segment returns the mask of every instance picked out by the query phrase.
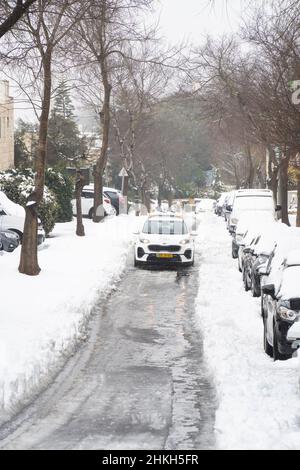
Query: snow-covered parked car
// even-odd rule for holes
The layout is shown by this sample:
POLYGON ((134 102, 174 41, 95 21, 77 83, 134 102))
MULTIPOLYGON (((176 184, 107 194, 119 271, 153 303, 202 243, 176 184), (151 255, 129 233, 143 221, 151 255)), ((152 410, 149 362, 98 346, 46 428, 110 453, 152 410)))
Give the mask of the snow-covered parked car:
POLYGON ((292 325, 300 320, 300 287, 299 283, 300 275, 300 250, 295 250, 288 253, 274 275, 271 282, 270 277, 261 289, 264 297, 263 310, 264 332, 264 344, 265 352, 276 360, 279 359, 287 359, 291 357, 294 351, 292 347, 292 340, 288 338, 288 332, 292 325))
POLYGON ((236 230, 232 234, 232 255, 233 259, 238 257, 239 248, 244 238, 244 236, 249 230, 258 233, 262 233, 269 227, 273 227, 273 224, 277 222, 274 219, 273 213, 247 211, 247 212, 241 215, 236 226, 236 230))
MULTIPOLYGON (((25 209, 21 206, 11 201, 4 193, 0 191, 0 231, 10 231, 16 233, 19 237, 20 241, 22 241, 25 219, 25 209)), ((38 244, 41 244, 45 239, 45 233, 41 222, 38 218, 38 244)))
POLYGON ((228 194, 229 193, 222 193, 218 200, 217 201, 215 208, 215 214, 219 216, 221 216, 223 215, 223 211, 225 200, 228 194))
MULTIPOLYGON (((89 185, 84 187, 82 193, 81 201, 82 209, 82 215, 91 218, 93 217, 94 205, 94 190, 93 185, 89 185)), ((116 215, 117 213, 115 207, 111 204, 111 200, 103 192, 103 208, 105 216, 110 215, 116 215)), ((73 199, 72 202, 73 215, 76 216, 77 212, 76 207, 76 199, 73 199)))
POLYGON ((140 232, 135 233, 136 237, 134 245, 134 262, 135 266, 150 264, 170 265, 171 264, 190 266, 194 264, 194 239, 196 232, 189 233, 188 229, 183 217, 175 215, 167 214, 158 215, 156 214, 147 218, 140 232))
POLYGON ((229 226, 229 232, 233 234, 236 230, 239 219, 242 214, 252 213, 254 212, 259 213, 263 215, 271 215, 274 220, 277 220, 277 212, 282 208, 279 206, 275 206, 274 202, 273 191, 266 189, 247 189, 236 191, 230 215, 229 226))
POLYGON ((260 228, 260 234, 253 245, 247 257, 244 270, 248 274, 244 277, 247 281, 247 285, 245 285, 246 290, 251 289, 252 295, 258 298, 261 294, 261 273, 266 270, 268 265, 271 261, 275 253, 276 248, 280 245, 286 246, 289 235, 290 229, 287 225, 278 222, 274 222, 266 225, 260 228))

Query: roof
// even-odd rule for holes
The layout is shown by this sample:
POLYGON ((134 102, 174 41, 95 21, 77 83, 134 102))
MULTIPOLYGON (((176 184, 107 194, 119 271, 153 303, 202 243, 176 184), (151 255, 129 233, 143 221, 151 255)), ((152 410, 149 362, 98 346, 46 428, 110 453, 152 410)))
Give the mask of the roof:
POLYGON ((237 190, 236 193, 236 197, 243 197, 260 196, 273 197, 273 193, 272 190, 266 189, 244 189, 240 190, 237 190))
POLYGON ((174 219, 183 220, 183 216, 181 214, 167 213, 153 213, 148 216, 148 219, 152 219, 163 220, 161 219, 169 220, 174 219))

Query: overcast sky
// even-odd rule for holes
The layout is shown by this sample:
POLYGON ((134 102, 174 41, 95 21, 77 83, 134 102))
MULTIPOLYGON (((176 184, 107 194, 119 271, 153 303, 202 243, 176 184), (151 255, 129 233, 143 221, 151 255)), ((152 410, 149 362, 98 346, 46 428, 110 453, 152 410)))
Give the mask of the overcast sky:
MULTIPOLYGON (((209 0, 158 0, 158 7, 155 13, 155 21, 159 18, 160 30, 160 36, 164 37, 168 43, 173 44, 180 43, 184 41, 199 44, 204 40, 207 34, 215 36, 237 31, 240 23, 240 17, 243 7, 250 0, 214 0, 214 4, 209 0)), ((28 104, 21 104, 16 102, 15 119, 21 117, 25 120, 34 120, 34 115, 28 108, 28 104), (19 109, 23 107, 28 109, 19 109)), ((12 87, 11 92, 12 96, 15 96, 15 91, 12 87)))
POLYGON ((161 31, 166 38, 171 42, 175 43, 182 40, 189 40, 197 44, 199 44, 207 34, 216 36, 237 30, 240 23, 240 17, 243 7, 247 5, 247 0, 215 0, 214 3, 209 0, 160 0, 161 7, 158 13, 160 19, 161 31))

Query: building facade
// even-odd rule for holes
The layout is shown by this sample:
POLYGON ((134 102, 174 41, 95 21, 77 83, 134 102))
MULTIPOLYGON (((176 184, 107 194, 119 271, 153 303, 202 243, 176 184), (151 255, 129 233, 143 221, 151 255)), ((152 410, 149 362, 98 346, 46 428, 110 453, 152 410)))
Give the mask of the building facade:
POLYGON ((0 80, 0 170, 6 170, 14 166, 14 104, 13 99, 9 95, 9 82, 7 81, 0 80))

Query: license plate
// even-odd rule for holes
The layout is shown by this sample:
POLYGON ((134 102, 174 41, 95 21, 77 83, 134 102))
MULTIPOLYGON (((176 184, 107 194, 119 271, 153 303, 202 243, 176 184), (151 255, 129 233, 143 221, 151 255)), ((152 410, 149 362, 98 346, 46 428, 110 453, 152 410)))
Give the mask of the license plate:
POLYGON ((171 254, 164 253, 160 253, 155 255, 157 256, 155 257, 160 258, 169 259, 173 258, 173 255, 171 254))

